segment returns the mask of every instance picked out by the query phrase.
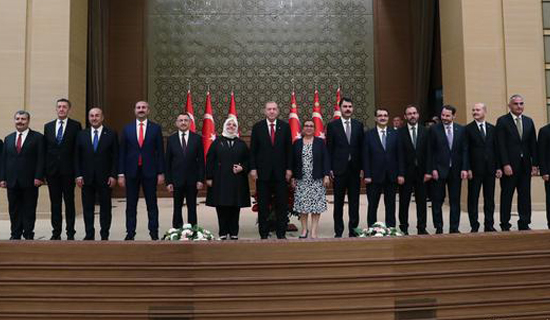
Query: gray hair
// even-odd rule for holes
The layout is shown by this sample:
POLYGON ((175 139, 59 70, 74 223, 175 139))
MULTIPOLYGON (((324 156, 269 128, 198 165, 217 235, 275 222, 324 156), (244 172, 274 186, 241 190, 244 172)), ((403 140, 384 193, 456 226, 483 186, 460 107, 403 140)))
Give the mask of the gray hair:
POLYGON ((514 100, 520 98, 518 99, 524 100, 524 97, 520 94, 512 94, 514 95, 510 96, 509 101, 509 103, 513 101, 514 100))
POLYGON ((18 110, 20 111, 16 111, 14 115, 14 119, 17 115, 25 115, 29 121, 31 117, 29 112, 28 112, 24 110, 18 110))

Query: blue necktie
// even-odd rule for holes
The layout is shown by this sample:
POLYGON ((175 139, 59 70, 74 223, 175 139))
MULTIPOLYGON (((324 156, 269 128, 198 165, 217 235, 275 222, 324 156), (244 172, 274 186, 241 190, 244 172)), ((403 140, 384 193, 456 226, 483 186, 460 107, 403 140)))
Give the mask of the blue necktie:
POLYGON ((60 123, 56 138, 58 144, 61 144, 63 135, 63 122, 61 119, 59 122, 59 125, 60 123))
POLYGON ((98 131, 96 128, 94 131, 93 144, 93 148, 95 153, 97 151, 98 143, 98 131))

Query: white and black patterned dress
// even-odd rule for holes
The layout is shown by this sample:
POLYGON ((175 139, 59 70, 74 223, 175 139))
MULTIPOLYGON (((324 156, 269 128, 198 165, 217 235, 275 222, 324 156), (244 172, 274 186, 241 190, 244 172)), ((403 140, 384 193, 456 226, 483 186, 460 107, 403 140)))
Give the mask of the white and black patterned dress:
POLYGON ((313 172, 313 160, 312 143, 304 143, 302 153, 302 179, 297 179, 296 186, 294 204, 294 211, 301 213, 308 213, 319 214, 327 210, 326 191, 322 179, 313 179, 312 170, 313 172))

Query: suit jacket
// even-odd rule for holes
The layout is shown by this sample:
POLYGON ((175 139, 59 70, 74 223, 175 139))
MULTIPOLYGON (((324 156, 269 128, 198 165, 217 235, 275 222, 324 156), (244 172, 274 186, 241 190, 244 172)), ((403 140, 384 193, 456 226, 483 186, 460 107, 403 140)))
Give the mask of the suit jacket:
POLYGON ((351 167, 354 173, 361 171, 363 164, 361 158, 362 157, 361 150, 363 145, 364 131, 363 123, 355 119, 351 119, 351 138, 349 144, 346 136, 344 127, 341 120, 337 119, 330 122, 327 126, 327 133, 326 138, 328 151, 330 156, 331 169, 335 175, 340 175, 346 173, 349 158, 351 163, 351 167))
POLYGON ((522 121, 523 131, 522 138, 520 138, 516 125, 511 114, 509 113, 498 118, 496 126, 497 140, 497 150, 501 166, 510 165, 514 172, 530 172, 532 166, 538 166, 537 147, 535 127, 532 119, 522 114, 522 121))
POLYGON ((382 183, 387 182, 385 177, 389 177, 390 182, 397 182, 397 176, 404 176, 404 163, 399 146, 398 135, 396 131, 388 127, 386 129, 386 149, 384 149, 381 140, 379 136, 377 126, 365 133, 362 158, 363 162, 363 167, 365 178, 371 178, 374 183, 382 183))
POLYGON ((204 178, 205 165, 203 145, 201 137, 198 134, 188 131, 189 136, 187 142, 185 154, 184 153, 178 131, 168 138, 166 150, 166 167, 166 185, 172 184, 177 187, 181 187, 187 185, 196 185, 197 182, 202 182, 204 178))
POLYGON ((431 165, 427 162, 431 159, 429 155, 429 148, 428 129, 421 125, 417 124, 416 126, 417 136, 417 143, 415 148, 409 132, 407 124, 398 130, 398 137, 401 153, 403 157, 404 167, 404 175, 406 183, 416 181, 417 177, 422 176, 427 173, 428 168, 431 165))
MULTIPOLYGON (((330 175, 330 158, 325 144, 323 139, 316 137, 314 137, 312 148, 313 164, 313 170, 312 174, 314 179, 321 179, 326 176, 330 175)), ((303 164, 302 154, 303 150, 303 139, 299 139, 294 142, 293 147, 293 177, 297 179, 302 179, 303 173, 302 174, 303 164)))
POLYGON ((547 124, 539 130, 538 139, 538 155, 540 174, 541 176, 545 175, 550 174, 550 124, 547 124))
POLYGON ((17 186, 24 188, 34 187, 34 179, 44 180, 44 138, 42 134, 33 130, 29 130, 28 134, 22 146, 21 152, 18 154, 16 148, 16 132, 6 136, 2 156, 0 175, 0 181, 6 181, 8 189, 17 186))
POLYGON ((57 133, 55 129, 58 119, 49 122, 44 125, 44 135, 46 155, 45 159, 46 163, 46 176, 52 176, 58 174, 74 176, 74 153, 77 134, 82 130, 82 126, 78 121, 68 118, 66 126, 61 144, 58 144, 56 139, 57 133))
POLYGON ((469 164, 474 176, 480 176, 489 175, 494 176, 497 168, 499 168, 496 153, 497 148, 496 141, 495 126, 485 121, 485 126, 486 138, 484 139, 478 126, 475 120, 474 120, 465 127, 468 147, 469 159, 469 164))
POLYGON ((278 118, 275 131, 275 141, 274 145, 272 144, 266 120, 262 120, 256 123, 252 128, 250 148, 250 170, 257 170, 258 179, 262 181, 274 180, 281 181, 285 181, 285 172, 292 169, 292 142, 289 124, 279 119, 278 118))
POLYGON ((430 128, 429 134, 430 140, 431 169, 430 171, 437 170, 440 178, 445 179, 447 178, 449 174, 460 175, 460 171, 465 170, 469 170, 469 161, 467 140, 464 127, 456 123, 453 123, 453 140, 452 149, 450 148, 444 126, 442 123, 438 123, 430 128), (452 162, 452 167, 449 166, 452 162))
POLYGON ((118 138, 116 132, 104 126, 103 127, 96 152, 94 151, 92 142, 93 132, 93 128, 88 128, 81 131, 78 135, 76 140, 75 159, 75 177, 83 177, 84 184, 106 185, 109 177, 117 179, 118 169, 118 138))
POLYGON ((125 126, 121 134, 119 148, 119 173, 129 177, 136 177, 138 170, 138 161, 140 154, 142 157, 142 173, 144 177, 151 178, 164 173, 164 147, 163 143, 162 130, 160 126, 148 119, 142 148, 139 146, 136 125, 135 121, 125 126))

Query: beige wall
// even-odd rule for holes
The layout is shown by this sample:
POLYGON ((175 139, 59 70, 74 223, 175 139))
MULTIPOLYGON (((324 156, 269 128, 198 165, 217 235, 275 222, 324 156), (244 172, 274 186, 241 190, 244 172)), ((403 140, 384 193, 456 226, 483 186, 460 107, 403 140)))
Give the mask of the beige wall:
MULTIPOLYGON (((518 92, 526 97, 526 114, 534 119, 537 129, 545 124, 547 120, 544 66, 543 31, 542 22, 542 9, 540 0, 442 0, 440 4, 444 102, 458 106, 458 122, 463 123, 471 121, 470 106, 477 101, 485 102, 489 108, 488 120, 494 124, 497 118, 507 112, 507 100, 510 95, 518 92)), ((544 208, 544 190, 541 180, 539 177, 533 179, 533 207, 540 210, 544 208)))
MULTIPOLYGON (((71 117, 83 122, 85 114, 86 80, 87 11, 88 0, 0 0, 0 134, 2 138, 14 130, 13 114, 16 110, 23 109, 31 113, 31 128, 42 133, 44 123, 55 118, 55 102, 58 98, 67 97, 73 102, 71 117)), ((49 211, 48 189, 44 187, 40 189, 39 211, 49 211)), ((0 212, 7 212, 5 191, 0 191, 0 212)), ((77 208, 81 207, 77 200, 77 208)))

